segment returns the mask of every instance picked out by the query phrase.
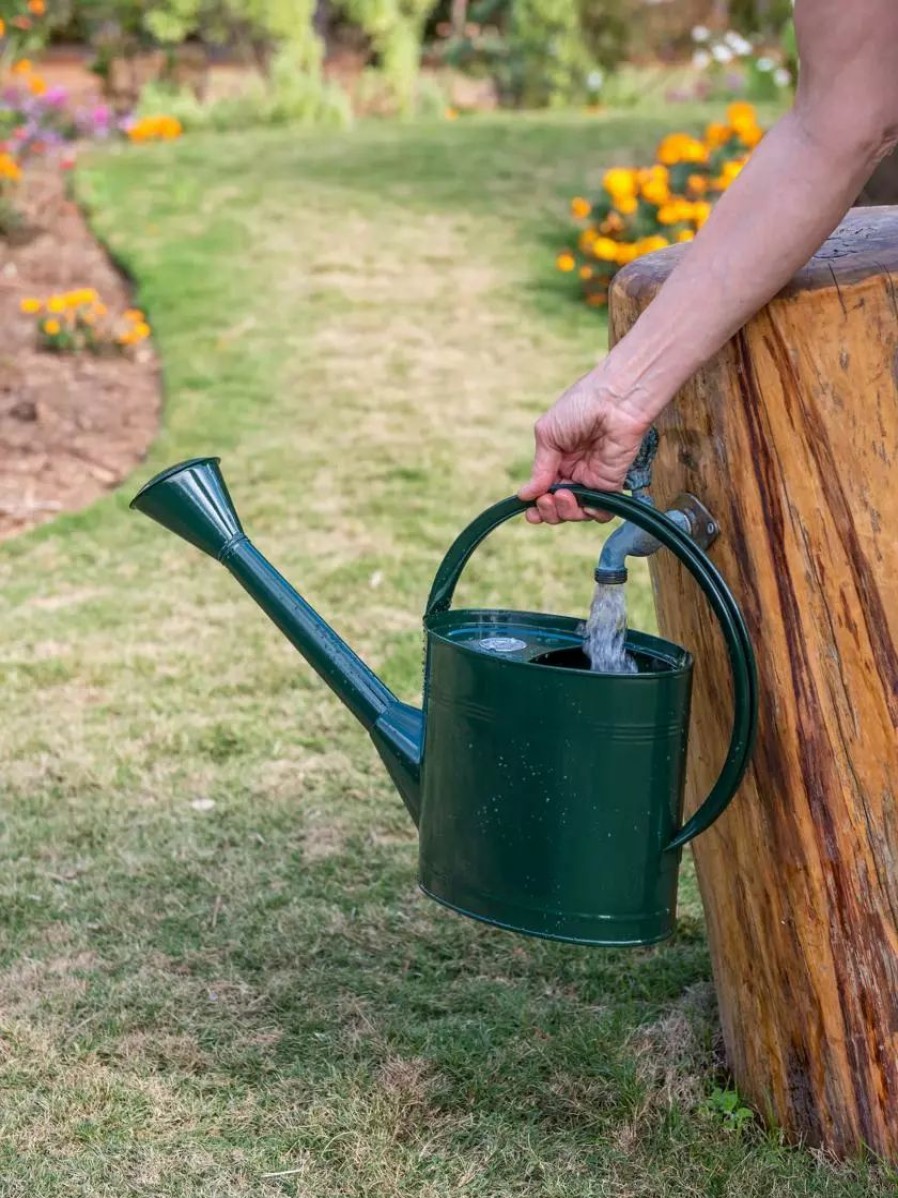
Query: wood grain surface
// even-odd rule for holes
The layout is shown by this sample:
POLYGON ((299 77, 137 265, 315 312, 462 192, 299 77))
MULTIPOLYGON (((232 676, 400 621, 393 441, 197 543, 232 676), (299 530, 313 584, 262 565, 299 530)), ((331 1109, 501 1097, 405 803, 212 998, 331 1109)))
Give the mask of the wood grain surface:
MULTIPOLYGON (((805 269, 685 387, 660 421, 661 444, 655 469, 655 497, 662 507, 683 489, 699 496, 717 517, 723 532, 711 551, 744 610, 758 658, 761 684, 760 734, 752 768, 731 808, 695 846, 728 1057, 739 1090, 792 1137, 845 1155, 863 1145, 898 1160, 898 471, 898 208, 855 209, 805 269)), ((698 658, 686 809, 691 811, 710 789, 727 744, 731 707, 723 642, 696 587, 670 554, 659 553, 651 563, 662 634, 690 648, 698 658)), ((654 296, 680 255, 674 249, 637 262, 616 276, 610 305, 614 338, 622 336, 654 296)))

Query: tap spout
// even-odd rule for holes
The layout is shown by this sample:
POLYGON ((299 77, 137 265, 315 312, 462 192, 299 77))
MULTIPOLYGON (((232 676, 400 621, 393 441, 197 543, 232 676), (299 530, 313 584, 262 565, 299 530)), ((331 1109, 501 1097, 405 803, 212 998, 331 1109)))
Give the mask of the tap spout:
MULTIPOLYGON (((627 559, 631 557, 650 557, 662 546, 657 538, 627 520, 605 541, 594 575, 597 583, 605 585, 622 585, 628 578, 627 559)), ((703 548, 707 548, 719 533, 718 524, 700 502, 693 495, 685 494, 678 497, 665 515, 703 548)), ((645 495, 639 495, 644 502, 651 504, 651 500, 645 495)))

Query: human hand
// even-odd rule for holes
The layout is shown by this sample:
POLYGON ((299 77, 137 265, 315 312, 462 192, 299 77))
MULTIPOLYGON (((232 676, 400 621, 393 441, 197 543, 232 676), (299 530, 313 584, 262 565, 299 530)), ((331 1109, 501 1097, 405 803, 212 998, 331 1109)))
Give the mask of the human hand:
POLYGON ((609 520, 609 514, 583 508, 569 491, 548 493, 551 486, 560 482, 573 482, 598 490, 617 491, 622 488, 628 471, 652 422, 651 416, 623 398, 611 383, 603 364, 574 383, 537 422, 535 428, 536 449, 530 481, 517 492, 520 499, 537 501, 526 513, 526 519, 533 524, 544 522, 551 524, 588 519, 609 520))

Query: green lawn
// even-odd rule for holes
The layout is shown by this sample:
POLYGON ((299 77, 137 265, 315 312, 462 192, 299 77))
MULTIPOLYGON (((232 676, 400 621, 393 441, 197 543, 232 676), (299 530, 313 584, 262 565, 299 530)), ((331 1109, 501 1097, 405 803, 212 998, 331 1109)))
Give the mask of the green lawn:
MULTIPOLYGON (((720 1065, 706 945, 691 872, 686 877, 680 934, 668 947, 609 953, 519 939, 449 915, 416 893, 414 834, 363 733, 221 569, 127 509, 137 477, 120 494, 0 548, 0 620, 4 688, 0 994, 0 1194, 3 1198, 294 1195, 328 1198, 727 1196, 894 1194, 896 1182, 868 1165, 835 1166, 719 1109, 720 1065)), ((420 673, 419 614, 439 557, 463 523, 526 477, 534 416, 603 349, 605 327, 553 272, 553 251, 566 238, 565 202, 610 163, 646 151, 669 126, 663 117, 467 119, 451 125, 370 126, 342 135, 268 132, 98 155, 78 180, 98 230, 132 273, 158 336, 167 393, 164 427, 146 472, 192 454, 219 452, 246 525, 265 551, 406 699, 417 697, 420 673)), ((595 526, 535 529, 505 527, 472 566, 459 599, 585 612, 599 533, 595 526)), ((635 624, 651 624, 644 574, 629 596, 635 624)))

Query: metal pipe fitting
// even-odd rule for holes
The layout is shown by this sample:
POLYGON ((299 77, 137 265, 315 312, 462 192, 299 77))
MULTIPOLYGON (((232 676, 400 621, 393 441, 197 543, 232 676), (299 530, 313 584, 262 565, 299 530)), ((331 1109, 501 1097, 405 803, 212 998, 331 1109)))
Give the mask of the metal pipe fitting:
MULTIPOLYGON (((597 583, 605 585, 621 585, 627 581, 628 574, 626 560, 630 557, 650 557, 662 546, 657 538, 627 520, 605 541, 594 575, 597 583)), ((717 523, 704 506, 693 496, 687 493, 678 497, 665 515, 705 550, 720 532, 717 523)), ((647 497, 639 497, 651 507, 652 501, 647 497)))

